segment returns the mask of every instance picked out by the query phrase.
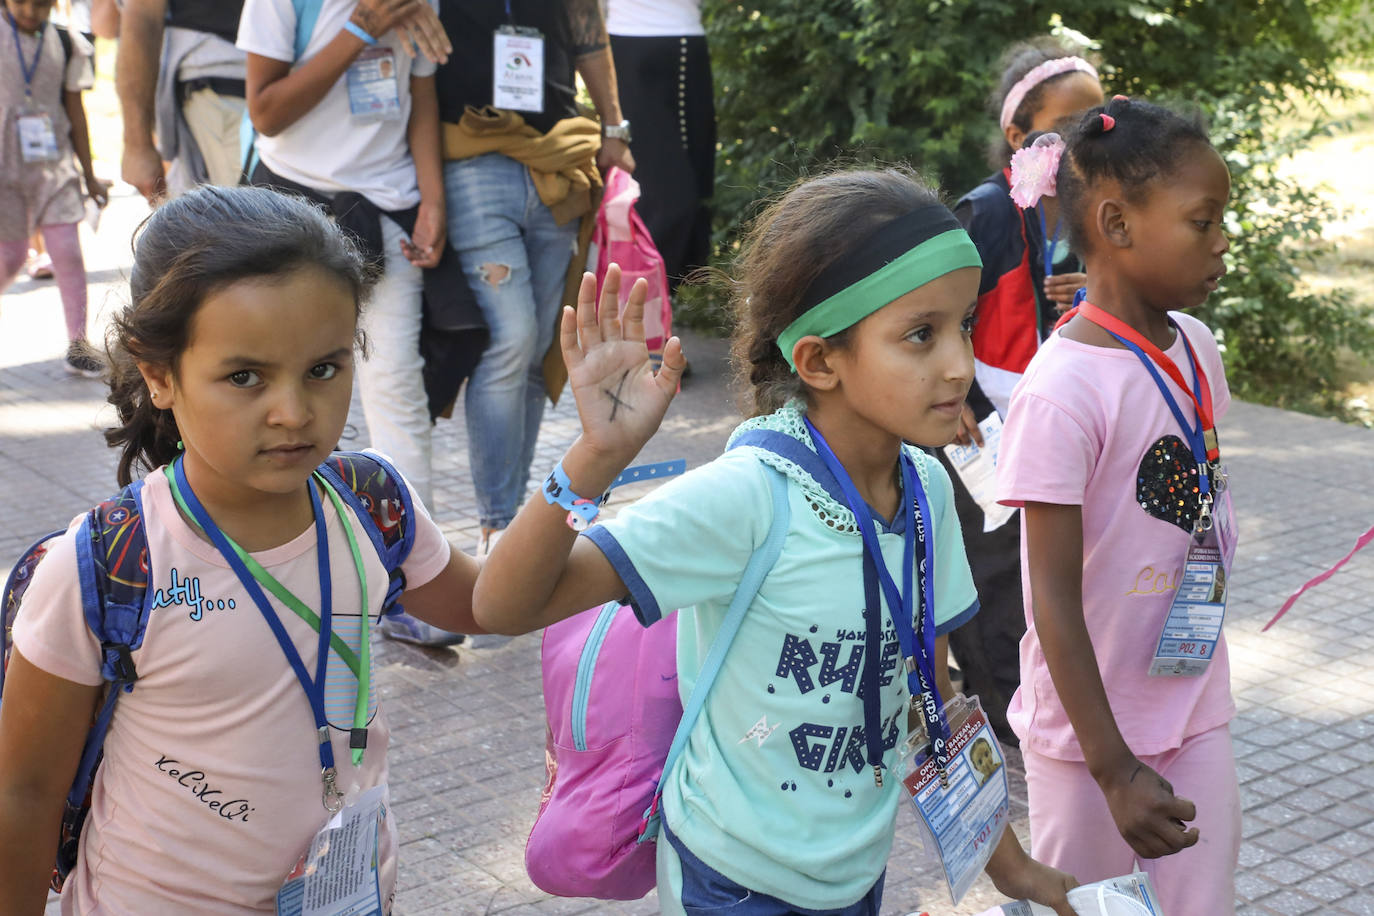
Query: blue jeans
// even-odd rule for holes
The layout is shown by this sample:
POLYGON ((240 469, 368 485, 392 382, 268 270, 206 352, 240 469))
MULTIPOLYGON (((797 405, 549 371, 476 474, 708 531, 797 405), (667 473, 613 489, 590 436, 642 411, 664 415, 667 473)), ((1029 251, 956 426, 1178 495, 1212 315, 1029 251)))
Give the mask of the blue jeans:
POLYGON ((524 497, 546 398, 542 375, 542 359, 553 339, 564 285, 579 226, 577 219, 559 227, 538 195, 525 165, 496 153, 444 163, 449 241, 460 254, 461 264, 490 329, 490 342, 466 387, 465 408, 470 463, 482 527, 499 529, 508 526, 524 497))

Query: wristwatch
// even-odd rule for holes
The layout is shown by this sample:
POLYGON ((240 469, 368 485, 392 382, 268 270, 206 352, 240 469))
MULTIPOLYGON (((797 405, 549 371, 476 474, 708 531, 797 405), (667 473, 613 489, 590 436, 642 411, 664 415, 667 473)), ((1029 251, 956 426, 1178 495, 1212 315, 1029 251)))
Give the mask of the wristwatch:
POLYGON ((603 125, 601 132, 604 138, 617 139, 630 145, 632 139, 631 128, 631 122, 628 120, 623 120, 614 125, 608 124, 603 125))

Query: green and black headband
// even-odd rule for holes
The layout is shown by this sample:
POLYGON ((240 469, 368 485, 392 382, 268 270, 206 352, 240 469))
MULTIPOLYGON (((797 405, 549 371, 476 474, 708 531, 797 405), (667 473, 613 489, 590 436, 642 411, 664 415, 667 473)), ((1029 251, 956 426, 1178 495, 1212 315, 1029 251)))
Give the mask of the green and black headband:
POLYGON ((788 364, 795 370, 792 353, 797 341, 808 335, 827 337, 845 330, 900 297, 947 273, 966 267, 982 268, 981 259, 970 237, 947 208, 937 203, 921 207, 885 223, 854 245, 850 253, 824 269, 802 295, 801 314, 779 336, 777 344, 788 364))

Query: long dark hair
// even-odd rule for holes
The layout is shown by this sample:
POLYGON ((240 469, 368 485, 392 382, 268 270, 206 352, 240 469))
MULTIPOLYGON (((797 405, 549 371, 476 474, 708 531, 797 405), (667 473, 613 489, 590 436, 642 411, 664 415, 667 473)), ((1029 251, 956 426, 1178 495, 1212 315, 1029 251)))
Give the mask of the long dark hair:
MULTIPOLYGON (((799 316, 803 293, 826 267, 850 255, 856 245, 884 223, 927 204, 940 203, 938 193, 906 165, 876 169, 842 169, 801 181, 768 207, 751 223, 730 286, 737 321, 731 352, 738 382, 750 393, 745 409, 751 416, 769 413, 803 392, 803 386, 777 346, 778 336, 799 316)), ((846 331, 827 339, 843 344, 846 331)))
POLYGON ((171 411, 155 407, 137 365, 141 361, 177 370, 179 358, 188 345, 192 319, 208 295, 242 279, 279 276, 310 264, 329 270, 349 286, 359 311, 368 292, 370 281, 357 246, 313 204, 263 188, 227 188, 203 186, 163 204, 142 223, 133 239, 134 263, 130 279, 131 301, 115 318, 107 341, 110 392, 107 399, 118 411, 119 425, 104 431, 107 443, 122 450, 117 473, 120 486, 130 484, 136 464, 149 471, 172 460, 178 451, 179 434, 171 411))

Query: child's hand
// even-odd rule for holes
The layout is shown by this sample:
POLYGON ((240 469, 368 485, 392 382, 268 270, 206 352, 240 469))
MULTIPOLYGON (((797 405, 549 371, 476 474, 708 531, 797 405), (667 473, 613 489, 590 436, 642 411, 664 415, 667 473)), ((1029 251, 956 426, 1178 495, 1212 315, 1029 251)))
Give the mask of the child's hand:
POLYGON ((1008 826, 986 866, 986 872, 999 892, 1013 899, 1027 899, 1054 909, 1058 916, 1078 916, 1067 901, 1067 892, 1080 884, 1073 876, 1031 858, 1024 850, 1012 829, 1008 826))
POLYGON ((401 251, 410 263, 423 269, 436 267, 443 256, 446 239, 446 210, 442 203, 433 203, 422 200, 418 209, 416 221, 411 239, 401 241, 401 251))
POLYGON ((88 173, 84 176, 88 196, 97 203, 99 207, 104 208, 108 203, 108 195, 110 184, 101 180, 92 173, 88 173))
POLYGON ((1087 282, 1086 274, 1080 272, 1048 276, 1044 282, 1044 289, 1046 297, 1055 303, 1056 308, 1060 313, 1071 309, 1074 296, 1077 290, 1085 286, 1087 282))
POLYGON ((1172 785, 1154 770, 1133 757, 1124 764, 1115 768, 1100 783, 1113 818, 1121 835, 1138 855, 1144 858, 1157 858, 1176 853, 1197 843, 1200 832, 1195 828, 1186 828, 1184 823, 1197 817, 1194 803, 1174 795, 1172 785))
POLYGON ((673 336, 665 345, 661 369, 655 374, 644 341, 643 307, 648 285, 642 278, 633 286, 622 318, 619 313, 620 268, 611 263, 605 278, 598 317, 595 275, 585 272, 579 292, 577 308, 564 307, 561 325, 561 347, 582 424, 582 441, 590 448, 627 465, 657 429, 678 387, 685 364, 679 339, 673 336))

